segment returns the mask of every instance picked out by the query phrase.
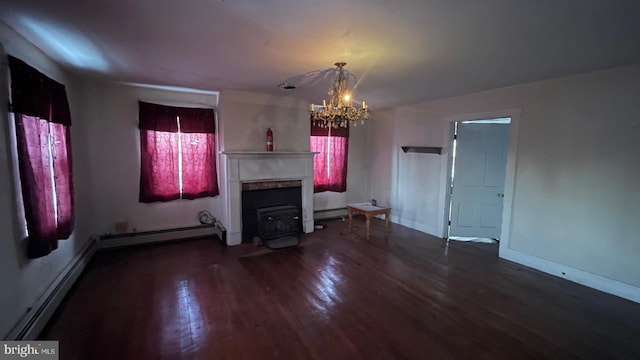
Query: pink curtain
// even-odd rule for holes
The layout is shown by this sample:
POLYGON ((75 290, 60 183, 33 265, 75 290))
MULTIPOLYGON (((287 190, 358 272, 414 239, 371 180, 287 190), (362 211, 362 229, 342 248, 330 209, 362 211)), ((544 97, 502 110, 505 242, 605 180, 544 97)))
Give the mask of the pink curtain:
POLYGON ((214 114, 212 109, 184 108, 139 102, 139 109, 141 158, 140 202, 168 201, 181 198, 190 199, 219 195, 216 169, 215 132, 214 114), (182 178, 182 193, 180 193, 180 174, 182 178), (179 157, 180 149, 183 162, 179 163, 179 157), (180 148, 177 145, 181 137, 180 148), (181 165, 182 173, 178 174, 181 165))
POLYGON ((314 157, 314 193, 328 191, 329 182, 328 173, 328 164, 330 163, 328 157, 328 146, 329 144, 328 137, 318 136, 311 136, 310 145, 311 152, 319 152, 314 157))
POLYGON ((144 203, 148 203, 158 201, 168 201, 180 198, 179 178, 178 171, 178 132, 167 132, 148 130, 140 130, 141 162, 141 171, 139 201, 144 203))
POLYGON ((348 142, 349 128, 328 129, 316 127, 312 124, 310 142, 310 147, 312 152, 319 152, 314 158, 314 193, 329 191, 338 192, 345 192, 347 187, 347 172, 348 142))
POLYGON ((348 138, 344 137, 337 137, 331 136, 329 138, 330 146, 328 150, 329 156, 329 164, 328 168, 329 170, 328 179, 328 191, 341 192, 345 192, 347 185, 347 168, 348 138))
POLYGON ((63 239, 69 238, 73 230, 75 221, 74 210, 74 197, 71 147, 70 132, 70 128, 61 124, 53 123, 49 123, 51 135, 51 143, 52 159, 57 209, 57 230, 58 238, 63 239))
POLYGON ((216 171, 215 134, 211 133, 181 133, 182 143, 181 142, 182 155, 182 197, 186 199, 192 199, 209 196, 219 195, 216 171))
POLYGON ((71 168, 70 146, 67 141, 68 137, 68 128, 60 124, 54 124, 36 117, 15 114, 16 124, 16 133, 18 148, 18 159, 27 227, 29 235, 27 254, 30 258, 37 258, 48 254, 58 247, 57 240, 70 237, 74 225, 73 190, 71 168), (56 193, 58 220, 56 220, 56 210, 54 206, 54 186, 56 193), (54 158, 50 160, 49 144, 50 140, 54 158), (52 181, 52 165, 55 183, 52 181))
POLYGON ((72 163, 70 131, 71 119, 65 87, 15 57, 9 56, 9 63, 11 78, 11 111, 15 114, 18 161, 27 228, 29 235, 27 246, 27 257, 34 258, 45 256, 58 247, 57 240, 68 238, 74 230, 74 209, 72 163))

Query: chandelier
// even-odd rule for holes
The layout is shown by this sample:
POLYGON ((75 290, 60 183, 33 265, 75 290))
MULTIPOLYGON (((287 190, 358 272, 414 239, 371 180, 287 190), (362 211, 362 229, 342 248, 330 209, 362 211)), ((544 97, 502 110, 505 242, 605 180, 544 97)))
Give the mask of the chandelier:
POLYGON ((330 97, 328 101, 323 99, 323 105, 317 107, 313 104, 310 105, 310 116, 313 123, 316 126, 327 128, 347 127, 351 124, 356 126, 359 121, 363 125, 365 120, 369 119, 369 110, 365 101, 362 101, 362 108, 357 108, 353 106, 353 100, 343 68, 347 62, 336 62, 335 65, 338 70, 338 76, 329 92, 330 97))

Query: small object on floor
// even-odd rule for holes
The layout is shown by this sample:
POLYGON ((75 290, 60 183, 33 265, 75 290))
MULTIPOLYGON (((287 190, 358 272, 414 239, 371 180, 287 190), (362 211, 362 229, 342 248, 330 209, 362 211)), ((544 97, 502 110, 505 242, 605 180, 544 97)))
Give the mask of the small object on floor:
POLYGON ((287 236, 283 237, 270 240, 264 241, 264 242, 268 248, 272 249, 279 249, 298 245, 299 241, 297 236, 287 236))
POLYGON ((315 224, 314 225, 314 229, 319 230, 326 228, 326 225, 324 224, 317 223, 315 224))

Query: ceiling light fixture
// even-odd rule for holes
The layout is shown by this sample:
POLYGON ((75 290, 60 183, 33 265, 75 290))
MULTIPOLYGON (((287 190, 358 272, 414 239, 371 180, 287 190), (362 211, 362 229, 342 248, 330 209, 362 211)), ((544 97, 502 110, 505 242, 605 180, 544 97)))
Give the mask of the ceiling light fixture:
POLYGON ((353 106, 353 97, 348 87, 347 79, 343 68, 347 62, 335 62, 338 72, 338 76, 329 92, 330 97, 329 101, 323 100, 323 105, 317 107, 313 104, 310 105, 310 116, 314 125, 326 128, 332 127, 334 128, 343 127, 347 127, 351 124, 355 126, 359 122, 364 125, 364 121, 369 119, 369 110, 365 101, 362 101, 362 108, 357 108, 353 106))

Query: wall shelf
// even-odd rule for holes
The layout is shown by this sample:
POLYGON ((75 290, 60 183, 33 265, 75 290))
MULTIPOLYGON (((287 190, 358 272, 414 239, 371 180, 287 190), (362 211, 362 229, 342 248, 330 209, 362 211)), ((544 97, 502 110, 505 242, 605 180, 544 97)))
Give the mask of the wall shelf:
POLYGON ((402 149, 404 153, 422 153, 437 154, 441 154, 442 152, 442 147, 436 147, 416 146, 401 146, 401 150, 402 149))

